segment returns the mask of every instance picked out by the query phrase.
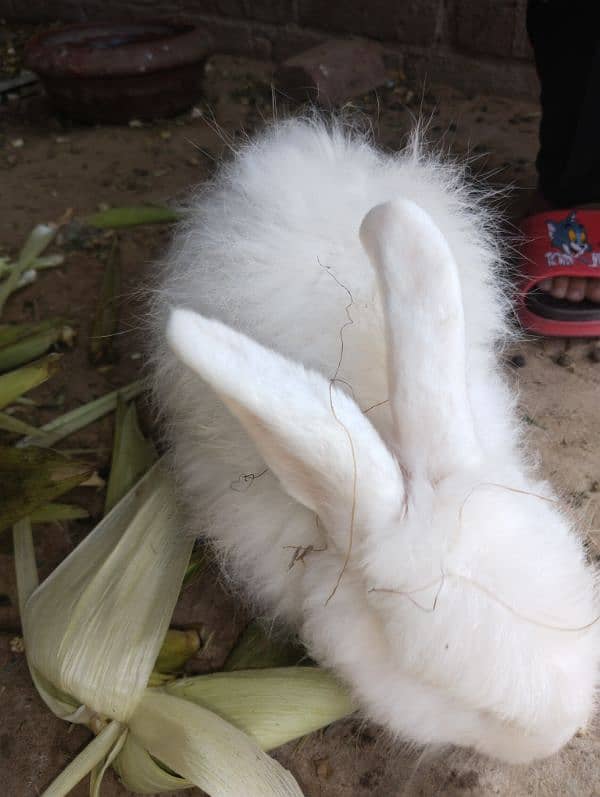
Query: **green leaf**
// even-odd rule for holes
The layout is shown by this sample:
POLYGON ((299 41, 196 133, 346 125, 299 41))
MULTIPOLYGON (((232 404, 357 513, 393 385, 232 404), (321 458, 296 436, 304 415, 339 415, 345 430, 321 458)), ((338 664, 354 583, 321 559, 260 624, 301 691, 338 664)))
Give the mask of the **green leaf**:
POLYGON ((180 532, 177 508, 170 480, 157 464, 66 558, 35 591, 27 601, 23 618, 24 637, 30 669, 41 676, 57 690, 91 711, 126 723, 143 695, 171 618, 193 541, 180 532))
POLYGON ((47 380, 57 371, 61 354, 51 354, 41 359, 5 374, 0 375, 0 409, 10 404, 17 398, 47 380))
POLYGON ((118 502, 150 467, 157 459, 156 451, 152 443, 146 440, 140 431, 135 403, 128 404, 118 395, 116 409, 115 432, 111 467, 106 496, 105 509, 105 514, 118 502))
POLYGON ((16 263, 11 269, 8 275, 0 284, 0 316, 8 298, 19 286, 20 280, 24 272, 31 267, 36 258, 44 251, 54 238, 58 227, 52 224, 39 224, 32 230, 23 247, 16 263))
POLYGON ((89 360, 94 365, 98 365, 113 362, 115 358, 114 345, 114 337, 118 331, 119 315, 120 287, 121 282, 120 273, 120 256, 118 239, 114 238, 107 256, 102 284, 92 325, 89 344, 89 360))
POLYGON ((84 463, 70 461, 56 452, 35 448, 22 449, 0 446, 0 483, 2 487, 2 501, 0 505, 0 531, 27 516, 53 499, 67 492, 88 478, 93 472, 93 468, 84 463))
POLYGON ((253 738, 263 750, 270 750, 314 731, 351 714, 355 709, 348 691, 328 671, 315 667, 282 667, 278 668, 216 673, 175 680, 162 687, 162 691, 205 707, 253 738))
POLYGON ((223 668, 225 671, 244 670, 279 667, 297 665, 302 661, 310 663, 305 650, 298 640, 278 640, 271 638, 265 631, 262 624, 257 621, 253 621, 247 626, 229 655, 223 668))
POLYGON ((163 642, 154 666, 154 669, 159 673, 167 674, 180 672, 188 660, 196 654, 200 647, 201 641, 198 632, 194 629, 183 630, 169 629, 163 642))
POLYGON ((114 721, 106 725, 103 729, 60 774, 44 792, 42 797, 64 797, 85 777, 106 758, 127 732, 120 723, 114 721))
POLYGON ((32 523, 47 523, 52 522, 88 518, 89 514, 86 509, 77 505, 53 502, 41 506, 32 512, 29 517, 32 523))
POLYGON ((302 793, 292 775, 273 759, 263 752, 253 739, 212 712, 199 705, 153 689, 147 689, 129 723, 130 732, 151 755, 174 772, 178 773, 213 797, 302 797, 302 793))
POLYGON ((83 220, 84 224, 102 229, 128 227, 146 224, 165 223, 171 223, 179 220, 180 216, 177 212, 167 207, 155 206, 127 206, 125 207, 116 207, 87 216, 83 220))
POLYGON ((214 557, 209 545, 197 542, 189 561, 183 581, 183 588, 187 587, 209 568, 214 563, 214 557))
POLYGON ((6 413, 0 412, 0 429, 7 432, 22 435, 36 436, 38 432, 37 428, 23 421, 16 417, 6 413))
POLYGON ((150 794, 154 795, 193 787, 191 782, 169 771, 157 762, 132 734, 128 734, 123 747, 114 765, 121 781, 128 790, 140 794, 150 794))
POLYGON ((67 320, 60 318, 34 324, 0 325, 0 372, 10 370, 41 356, 54 344, 60 342, 71 344, 75 333, 67 320))
MULTIPOLYGON (((61 440, 108 414, 116 409, 119 396, 126 401, 133 399, 143 391, 144 386, 142 381, 135 381, 126 386, 70 411, 40 427, 38 436, 25 438, 18 442, 17 447, 26 447, 32 445, 43 447, 51 447, 61 440)), ((0 384, 4 377, 0 376, 0 384)))

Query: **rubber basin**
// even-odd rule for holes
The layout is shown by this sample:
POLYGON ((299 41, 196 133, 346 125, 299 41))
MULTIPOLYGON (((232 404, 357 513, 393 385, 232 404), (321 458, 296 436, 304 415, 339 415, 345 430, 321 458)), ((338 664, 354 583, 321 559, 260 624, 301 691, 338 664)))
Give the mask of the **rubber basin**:
POLYGON ((25 57, 27 66, 38 74, 54 107, 74 120, 92 123, 125 123, 132 119, 148 119, 172 116, 191 106, 201 96, 204 63, 211 51, 211 38, 205 31, 192 25, 159 21, 155 22, 110 24, 78 24, 48 31, 34 37, 27 43, 25 57))

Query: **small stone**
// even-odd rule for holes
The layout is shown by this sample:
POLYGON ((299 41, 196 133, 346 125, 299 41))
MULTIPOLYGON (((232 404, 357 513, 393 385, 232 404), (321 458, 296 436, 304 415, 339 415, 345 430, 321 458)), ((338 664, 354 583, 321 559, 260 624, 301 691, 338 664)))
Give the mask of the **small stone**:
POLYGON ((24 145, 24 140, 21 138, 16 138, 18 139, 13 139, 11 142, 12 147, 15 148, 22 148, 24 145))
POLYGON ((11 639, 9 645, 10 643, 10 648, 11 652, 16 653, 23 653, 25 649, 23 637, 16 636, 11 639))
POLYGON ((54 141, 58 144, 62 144, 67 143, 69 142, 69 138, 64 136, 56 136, 54 141))
POLYGON ((523 368, 526 364, 526 359, 524 355, 520 353, 516 353, 510 357, 509 356, 508 362, 512 367, 517 368, 523 368))
POLYGON ((327 779, 331 776, 332 772, 331 767, 327 758, 320 759, 314 759, 315 770, 318 777, 322 779, 327 779))
POLYGON ((97 206, 97 210, 100 212, 105 212, 110 209, 110 205, 108 203, 104 202, 100 202, 97 206))
POLYGON ((191 119, 195 119, 202 118, 204 114, 203 115, 203 111, 199 108, 195 106, 191 109, 190 113, 190 117, 191 119))
POLYGON ((596 492, 600 491, 600 481, 596 480, 594 480, 591 484, 590 488, 590 492, 596 492))
POLYGON ((555 363, 560 366, 566 368, 572 365, 573 362, 571 357, 565 352, 561 352, 554 360, 555 363))
POLYGON ((143 124, 141 120, 137 119, 132 119, 130 120, 129 120, 128 124, 130 128, 139 128, 143 127, 143 124))
POLYGON ((282 63, 275 72, 274 81, 278 89, 282 91, 285 97, 301 102, 309 100, 323 106, 330 107, 345 103, 352 97, 357 97, 369 92, 386 83, 388 77, 386 73, 381 49, 375 44, 354 40, 335 40, 331 39, 291 57, 282 63))
POLYGON ((172 134, 169 130, 164 130, 160 131, 160 138, 164 140, 168 140, 170 139, 172 134))

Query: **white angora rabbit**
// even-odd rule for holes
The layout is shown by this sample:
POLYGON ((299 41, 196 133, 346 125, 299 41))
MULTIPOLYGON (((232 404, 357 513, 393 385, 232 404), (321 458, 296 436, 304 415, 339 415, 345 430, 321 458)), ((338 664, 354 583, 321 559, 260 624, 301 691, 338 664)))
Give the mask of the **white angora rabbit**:
POLYGON ((365 714, 399 737, 415 742, 463 745, 511 762, 523 762, 556 752, 591 717, 600 651, 594 578, 582 544, 549 486, 533 477, 521 449, 513 397, 498 369, 497 343, 506 337, 506 301, 496 273, 499 257, 488 218, 456 167, 422 154, 416 142, 395 157, 377 151, 367 137, 340 122, 300 119, 279 122, 242 147, 197 197, 174 239, 155 310, 155 397, 165 420, 174 469, 193 533, 210 538, 236 582, 265 611, 298 631, 311 656, 346 682, 365 714))

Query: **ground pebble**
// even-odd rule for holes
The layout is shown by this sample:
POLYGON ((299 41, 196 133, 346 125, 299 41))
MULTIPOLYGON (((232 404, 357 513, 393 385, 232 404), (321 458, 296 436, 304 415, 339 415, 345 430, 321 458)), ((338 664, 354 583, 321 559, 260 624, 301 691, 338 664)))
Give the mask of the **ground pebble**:
POLYGON ((565 352, 561 352, 554 360, 556 364, 562 367, 569 367, 573 362, 571 357, 565 352))
POLYGON ((509 356, 508 362, 512 367, 517 368, 523 368, 526 364, 526 359, 524 355, 520 353, 516 353, 510 357, 509 356))
POLYGON ((596 344, 590 350, 588 355, 590 360, 595 363, 600 363, 600 345, 596 344))

